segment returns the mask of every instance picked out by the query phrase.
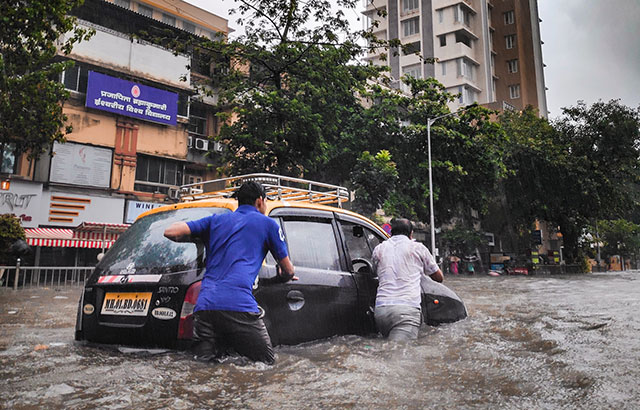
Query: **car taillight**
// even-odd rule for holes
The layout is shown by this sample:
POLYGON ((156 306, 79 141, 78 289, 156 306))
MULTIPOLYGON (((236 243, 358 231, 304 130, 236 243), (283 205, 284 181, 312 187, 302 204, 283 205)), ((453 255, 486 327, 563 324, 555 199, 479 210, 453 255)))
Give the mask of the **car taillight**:
POLYGON ((200 290, 201 284, 200 280, 190 286, 187 291, 185 297, 181 312, 178 333, 178 339, 191 339, 193 336, 193 312, 200 290))

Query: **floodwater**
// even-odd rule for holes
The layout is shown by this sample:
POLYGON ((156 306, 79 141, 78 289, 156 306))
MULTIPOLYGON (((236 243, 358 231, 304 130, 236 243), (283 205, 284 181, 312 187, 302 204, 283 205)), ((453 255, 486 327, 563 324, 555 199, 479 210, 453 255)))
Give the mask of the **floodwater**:
POLYGON ((303 345, 277 347, 277 363, 271 367, 260 364, 241 366, 235 363, 203 364, 191 360, 185 352, 147 353, 100 349, 73 343, 73 329, 79 289, 0 290, 0 407, 16 409, 47 408, 92 409, 96 408, 183 409, 220 408, 388 408, 629 409, 640 408, 640 271, 567 276, 495 277, 446 277, 446 282, 466 302, 470 317, 464 321, 435 328, 423 327, 418 341, 400 345, 377 338, 355 336, 337 337, 303 345))

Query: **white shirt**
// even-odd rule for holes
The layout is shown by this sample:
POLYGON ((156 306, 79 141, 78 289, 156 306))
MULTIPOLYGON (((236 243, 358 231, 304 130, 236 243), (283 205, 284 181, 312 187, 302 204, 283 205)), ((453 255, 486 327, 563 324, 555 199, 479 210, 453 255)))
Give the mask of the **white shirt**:
POLYGON ((379 279, 376 301, 376 306, 391 305, 406 305, 414 307, 420 307, 421 301, 421 277, 423 273, 428 276, 438 271, 439 268, 429 251, 423 244, 414 241, 403 235, 395 235, 380 244, 374 249, 372 257, 374 269, 379 279))

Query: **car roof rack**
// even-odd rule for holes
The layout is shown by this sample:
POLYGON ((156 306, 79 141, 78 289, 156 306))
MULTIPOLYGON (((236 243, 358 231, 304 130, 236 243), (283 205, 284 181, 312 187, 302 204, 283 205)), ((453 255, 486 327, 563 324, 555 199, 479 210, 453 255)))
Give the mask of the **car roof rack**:
POLYGON ((265 173, 256 173, 205 181, 180 186, 180 201, 187 202, 210 198, 230 198, 233 194, 244 182, 253 181, 260 182, 267 192, 267 198, 272 200, 297 201, 326 205, 337 204, 338 207, 342 207, 342 203, 350 201, 351 195, 349 190, 344 187, 303 179, 265 173))

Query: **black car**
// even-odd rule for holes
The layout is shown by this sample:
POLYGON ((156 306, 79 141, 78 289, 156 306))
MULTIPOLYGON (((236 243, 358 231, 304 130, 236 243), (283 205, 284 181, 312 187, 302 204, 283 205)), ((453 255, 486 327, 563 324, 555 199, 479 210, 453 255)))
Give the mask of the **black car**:
MULTIPOLYGON (((189 345, 193 333, 192 317, 205 267, 204 245, 197 243, 175 243, 163 237, 164 229, 174 222, 198 219, 210 214, 230 212, 236 208, 236 201, 215 195, 201 194, 203 198, 193 195, 190 201, 154 209, 142 215, 115 243, 100 262, 86 283, 79 305, 75 339, 99 343, 146 347, 184 348, 189 345)), ((359 215, 341 208, 317 204, 317 196, 300 200, 280 187, 279 196, 285 200, 268 201, 268 214, 283 227, 291 258, 296 268, 297 281, 282 283, 276 278, 276 264, 270 254, 266 257, 254 287, 255 298, 265 312, 264 320, 273 344, 293 344, 343 334, 367 334, 376 331, 372 315, 378 280, 372 273, 371 257, 374 247, 388 237, 377 224, 359 215)), ((423 278, 423 310, 426 322, 432 325, 459 320, 467 316, 465 306, 456 294, 443 285, 423 278)))

